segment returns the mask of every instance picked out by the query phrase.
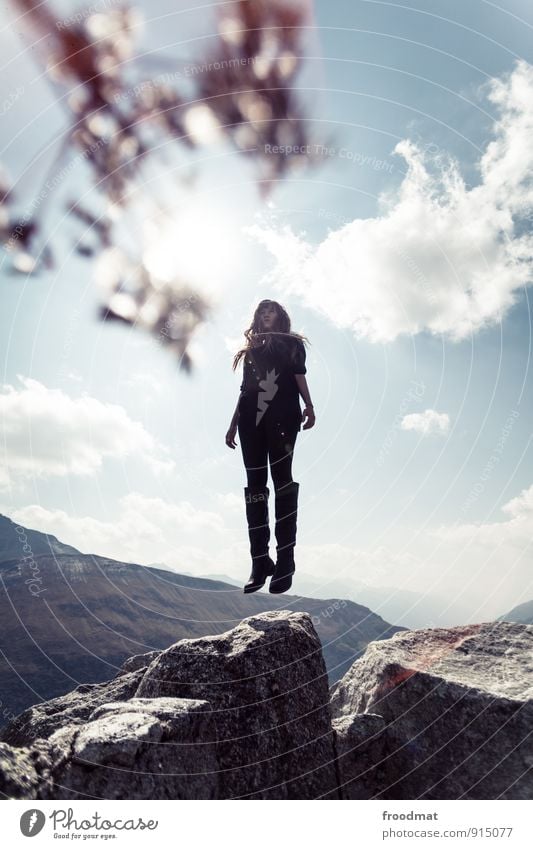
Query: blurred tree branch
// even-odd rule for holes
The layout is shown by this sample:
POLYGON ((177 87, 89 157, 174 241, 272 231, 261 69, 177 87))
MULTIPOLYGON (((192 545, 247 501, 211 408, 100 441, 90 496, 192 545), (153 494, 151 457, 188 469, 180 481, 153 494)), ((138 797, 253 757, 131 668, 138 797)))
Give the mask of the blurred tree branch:
MULTIPOLYGON (((167 151, 169 141, 183 153, 217 141, 229 143, 255 163, 260 194, 264 198, 273 184, 306 156, 271 156, 269 144, 305 150, 308 130, 295 94, 295 80, 302 62, 301 26, 306 22, 309 0, 236 0, 216 9, 217 34, 210 40, 211 47, 184 79, 177 60, 167 57, 168 73, 147 78, 144 57, 135 52, 135 32, 141 20, 136 8, 90 10, 62 20, 54 14, 51 3, 37 0, 11 0, 21 16, 17 22, 32 41, 32 50, 58 103, 64 108, 69 124, 43 186, 67 181, 72 167, 61 165, 68 157, 89 167, 89 182, 101 201, 94 210, 78 200, 69 201, 66 213, 83 230, 76 240, 77 254, 90 259, 98 255, 97 280, 102 298, 100 317, 142 327, 175 353, 183 369, 192 367, 187 348, 195 328, 210 314, 208 301, 183 280, 157 281, 144 265, 142 245, 129 254, 120 246, 116 227, 135 202, 146 199, 147 210, 171 219, 173 211, 159 199, 148 198, 144 170, 167 151), (48 179, 52 170, 57 180, 48 179)), ((54 247, 46 236, 45 219, 51 190, 36 192, 23 215, 14 213, 15 193, 4 176, 0 177, 0 239, 11 256, 13 270, 31 274, 54 264, 54 247)), ((187 177, 174 178, 182 189, 187 177)))

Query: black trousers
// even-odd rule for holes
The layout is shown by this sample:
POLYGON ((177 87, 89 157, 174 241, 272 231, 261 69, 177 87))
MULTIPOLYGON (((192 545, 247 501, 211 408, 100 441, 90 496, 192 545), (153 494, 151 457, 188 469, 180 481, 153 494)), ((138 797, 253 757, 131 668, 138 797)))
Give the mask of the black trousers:
POLYGON ((267 485, 269 464, 275 491, 278 491, 288 484, 292 482, 292 464, 294 445, 301 426, 301 411, 289 411, 271 405, 256 425, 256 405, 241 402, 239 410, 238 430, 244 463, 246 470, 248 487, 254 489, 264 489, 267 485))

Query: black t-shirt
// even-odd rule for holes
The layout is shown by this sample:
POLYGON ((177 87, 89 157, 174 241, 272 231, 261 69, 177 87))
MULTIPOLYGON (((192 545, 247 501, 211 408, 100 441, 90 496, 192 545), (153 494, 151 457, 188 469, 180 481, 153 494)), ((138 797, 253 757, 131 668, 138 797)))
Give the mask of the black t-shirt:
POLYGON ((299 390, 294 375, 306 373, 306 351, 303 343, 298 337, 287 334, 272 334, 270 347, 264 343, 247 351, 244 359, 241 403, 257 410, 257 424, 268 409, 276 409, 276 414, 283 413, 300 417, 299 390))

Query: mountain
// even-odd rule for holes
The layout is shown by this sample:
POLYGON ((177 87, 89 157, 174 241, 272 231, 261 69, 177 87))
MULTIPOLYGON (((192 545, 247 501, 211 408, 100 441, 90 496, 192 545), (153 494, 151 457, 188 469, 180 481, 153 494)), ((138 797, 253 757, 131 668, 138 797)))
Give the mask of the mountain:
POLYGON ((0 562, 10 560, 22 558, 30 559, 32 555, 46 554, 51 555, 58 554, 75 554, 79 553, 74 547, 61 543, 55 536, 21 527, 7 517, 0 514, 0 562))
POLYGON ((504 621, 525 624, 529 624, 533 625, 533 601, 529 601, 515 607, 508 613, 498 618, 498 621, 504 621))
POLYGON ((247 578, 247 577, 241 582, 235 578, 230 576, 223 573, 211 573, 200 576, 203 578, 210 580, 220 581, 233 586, 238 586, 242 588, 242 585, 247 578))
MULTIPOLYGON (((0 562, 0 575, 3 590, 0 600, 0 688, 2 699, 0 722, 6 722, 30 705, 68 692, 80 683, 101 682, 112 678, 127 657, 165 648, 181 639, 218 634, 233 627, 244 618, 272 610, 286 609, 309 613, 321 640, 329 677, 332 682, 342 676, 371 640, 387 639, 399 630, 365 607, 342 599, 319 600, 290 596, 273 596, 265 592, 244 596, 242 589, 219 581, 208 580, 80 552, 47 535, 27 530, 25 534, 32 551, 21 560, 21 552, 0 562)), ((2 550, 12 555, 18 538, 15 524, 3 517, 2 528, 4 536, 2 550)))

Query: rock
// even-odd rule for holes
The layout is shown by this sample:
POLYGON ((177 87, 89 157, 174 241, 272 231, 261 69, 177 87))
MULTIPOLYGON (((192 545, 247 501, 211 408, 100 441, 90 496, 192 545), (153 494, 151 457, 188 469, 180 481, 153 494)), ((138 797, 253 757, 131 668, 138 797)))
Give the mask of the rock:
POLYGON ((332 721, 335 734, 339 780, 339 796, 344 799, 371 799, 381 790, 386 782, 386 724, 383 718, 376 714, 360 714, 356 715, 343 715, 332 721))
POLYGON ((146 667, 159 655, 160 651, 152 651, 147 653, 133 656, 129 658, 122 664, 121 668, 117 673, 115 678, 122 676, 126 673, 133 672, 146 667))
POLYGON ((207 704, 201 701, 171 698, 142 699, 134 698, 128 701, 105 704, 93 711, 88 722, 81 726, 71 725, 54 733, 48 742, 53 784, 42 790, 39 798, 77 799, 212 799, 217 797, 218 776, 214 745, 205 745, 204 740, 213 736, 211 713, 207 704))
POLYGON ((27 747, 40 738, 46 739, 57 730, 67 725, 82 725, 97 707, 108 702, 125 701, 133 696, 143 675, 143 670, 141 669, 103 683, 95 684, 81 684, 68 694, 32 706, 10 722, 1 735, 1 739, 12 746, 27 747))
POLYGON ((503 622, 492 622, 446 629, 427 629, 396 634, 390 640, 370 643, 365 654, 332 690, 332 711, 336 720, 363 713, 378 713, 386 723, 386 779, 376 797, 390 799, 530 799, 533 794, 533 745, 531 741, 533 722, 533 627, 503 622))
POLYGON ((19 799, 36 799, 40 778, 35 768, 31 753, 26 749, 16 749, 5 743, 0 743, 0 794, 2 798, 19 799))
POLYGON ((137 690, 137 696, 151 698, 172 697, 206 700, 213 710, 213 734, 206 742, 215 742, 219 769, 219 798, 294 799, 314 799, 330 793, 336 796, 335 752, 330 713, 326 671, 318 637, 308 614, 285 611, 269 612, 243 620, 236 628, 217 636, 182 640, 161 653, 147 668, 137 690))

